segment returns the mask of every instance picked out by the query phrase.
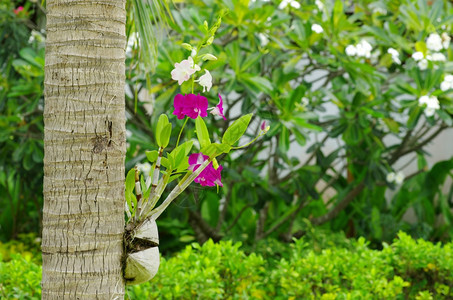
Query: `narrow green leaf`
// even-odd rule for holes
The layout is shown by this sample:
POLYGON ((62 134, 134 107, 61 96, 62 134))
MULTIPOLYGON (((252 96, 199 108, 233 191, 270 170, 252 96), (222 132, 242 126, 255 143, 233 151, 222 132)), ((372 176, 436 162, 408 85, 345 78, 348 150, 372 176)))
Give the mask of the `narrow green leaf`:
POLYGON ((282 152, 286 153, 289 149, 290 144, 289 137, 289 132, 287 128, 283 126, 280 134, 279 143, 279 147, 282 152))

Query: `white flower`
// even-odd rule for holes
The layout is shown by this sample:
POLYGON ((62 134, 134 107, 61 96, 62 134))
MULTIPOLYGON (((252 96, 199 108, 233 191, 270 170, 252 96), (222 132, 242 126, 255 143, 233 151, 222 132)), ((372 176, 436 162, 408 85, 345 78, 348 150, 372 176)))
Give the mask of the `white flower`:
POLYGON ((301 102, 302 106, 307 106, 309 103, 309 99, 306 97, 302 97, 301 102))
POLYGON ((395 176, 395 182, 397 185, 401 185, 403 182, 405 177, 403 172, 399 171, 401 172, 398 172, 395 176))
POLYGON ((415 51, 412 55, 412 57, 415 61, 419 61, 423 59, 424 58, 424 54, 422 52, 418 51, 416 53, 415 51))
POLYGON ((200 85, 203 86, 203 92, 205 92, 207 90, 209 92, 212 86, 212 77, 209 71, 207 70, 205 70, 206 73, 200 77, 199 82, 200 85))
POLYGON ((401 62, 399 58, 399 54, 397 50, 393 48, 389 48, 387 52, 392 55, 392 60, 397 64, 401 64, 401 62))
POLYGON ((127 139, 131 137, 132 137, 133 134, 132 131, 131 131, 127 129, 126 130, 126 137, 127 139))
POLYGON ((423 59, 419 61, 418 64, 419 69, 422 70, 422 71, 427 69, 428 65, 428 61, 427 59, 423 59))
POLYGON ((424 112, 426 116, 426 117, 430 117, 434 115, 435 111, 440 108, 439 102, 437 98, 438 97, 425 95, 423 96, 421 96, 418 100, 420 106, 422 106, 426 105, 424 112))
POLYGON ((291 0, 282 0, 282 3, 281 1, 278 7, 279 9, 283 9, 287 7, 286 6, 290 3, 291 0))
POLYGON ((150 174, 151 168, 151 164, 147 162, 142 164, 137 164, 137 167, 139 171, 143 174, 144 174, 145 177, 148 177, 150 174))
POLYGON ((290 4, 290 6, 296 9, 299 9, 301 6, 299 2, 295 1, 291 1, 290 4))
POLYGON ((440 53, 436 53, 432 54, 432 60, 435 61, 446 61, 446 58, 444 54, 440 53))
POLYGON ((396 176, 394 172, 390 172, 392 173, 388 173, 386 177, 387 182, 391 183, 394 182, 395 178, 395 176, 396 176))
POLYGON ((259 32, 258 37, 260 41, 261 46, 264 47, 269 43, 269 39, 262 33, 260 33, 259 32))
POLYGON ((372 47, 366 40, 362 40, 357 44, 356 48, 357 52, 357 56, 362 57, 370 58, 371 54, 372 47))
POLYGON ((442 41, 441 37, 436 33, 433 33, 429 35, 426 41, 426 45, 429 50, 435 51, 439 51, 443 48, 442 41))
POLYGON ((316 0, 315 3, 315 5, 319 8, 317 9, 322 10, 324 9, 324 5, 322 1, 318 0, 316 0))
POLYGON ((349 56, 355 56, 357 54, 357 50, 355 46, 353 45, 348 45, 345 49, 345 53, 349 56))
POLYGON ((287 8, 288 4, 292 7, 297 9, 300 8, 300 3, 294 0, 281 0, 283 1, 279 4, 278 8, 281 9, 287 8))
POLYGON ((314 24, 310 27, 312 28, 310 29, 318 34, 322 33, 323 32, 323 28, 318 24, 314 24))
POLYGON ((192 74, 196 73, 195 72, 200 70, 200 68, 198 65, 194 64, 193 58, 191 56, 186 60, 184 60, 179 63, 175 63, 175 67, 171 72, 172 78, 173 80, 177 80, 179 85, 188 80, 192 74))
POLYGON ((451 39, 449 35, 447 35, 449 34, 445 32, 441 35, 443 42, 442 40, 442 45, 444 49, 448 49, 449 47, 449 46, 451 39))
POLYGON ((446 75, 443 82, 441 83, 440 88, 443 91, 450 90, 448 89, 453 89, 453 75, 446 75))
POLYGON ((380 14, 385 15, 387 14, 387 10, 384 9, 380 7, 377 7, 373 8, 372 12, 375 14, 380 14))

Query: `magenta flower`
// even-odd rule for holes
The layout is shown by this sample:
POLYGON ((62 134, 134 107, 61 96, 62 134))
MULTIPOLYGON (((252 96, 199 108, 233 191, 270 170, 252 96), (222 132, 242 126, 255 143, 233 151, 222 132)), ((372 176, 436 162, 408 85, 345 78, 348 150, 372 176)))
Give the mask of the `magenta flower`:
MULTIPOLYGON (((214 186, 216 185, 223 186, 221 179, 221 170, 224 168, 220 165, 217 170, 213 166, 212 162, 193 180, 203 186, 214 186)), ((194 172, 198 169, 201 164, 206 161, 209 157, 204 155, 201 153, 197 153, 189 155, 189 165, 188 169, 194 172)))
POLYGON ((194 172, 198 169, 198 167, 204 163, 209 157, 209 156, 204 155, 201 153, 194 153, 189 156, 189 161, 188 159, 189 165, 188 169, 194 172))
POLYGON ((208 102, 207 98, 203 96, 191 94, 184 95, 180 94, 176 94, 174 101, 174 106, 175 110, 174 110, 173 114, 177 116, 178 119, 182 119, 187 116, 195 120, 198 116, 205 117, 207 116, 208 102))
POLYGON ((13 10, 13 11, 16 15, 20 13, 20 12, 24 10, 24 7, 23 6, 19 6, 19 7, 13 10))
POLYGON ((213 168, 213 166, 212 161, 200 174, 194 181, 198 183, 202 186, 212 186, 218 185, 222 187, 223 185, 221 181, 221 170, 224 168, 220 165, 217 170, 213 168))
POLYGON ((218 94, 219 98, 219 102, 217 106, 213 108, 211 108, 211 114, 223 117, 224 120, 226 120, 226 117, 224 116, 223 109, 223 100, 220 94, 218 94))

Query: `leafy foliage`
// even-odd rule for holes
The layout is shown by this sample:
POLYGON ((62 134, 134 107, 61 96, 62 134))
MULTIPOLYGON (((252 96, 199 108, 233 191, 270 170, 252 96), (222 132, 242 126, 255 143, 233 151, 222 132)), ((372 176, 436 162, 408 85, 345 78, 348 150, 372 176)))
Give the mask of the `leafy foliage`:
MULTIPOLYGON (((289 247, 278 242, 261 241, 256 253, 246 254, 240 244, 229 241, 216 244, 210 241, 201 246, 195 242, 172 257, 162 260, 159 272, 151 282, 138 286, 128 286, 127 299, 190 299, 194 298, 207 299, 243 298, 264 299, 341 299, 345 298, 396 299, 450 299, 453 295, 453 291, 450 284, 453 279, 453 270, 452 243, 442 244, 434 244, 420 239, 416 241, 402 231, 391 245, 384 244, 383 250, 370 250, 365 239, 351 240, 345 239, 344 235, 327 233, 319 230, 311 230, 302 238, 293 242, 289 247)), ((9 261, 0 260, 0 295, 4 298, 39 299, 41 270, 40 265, 27 254, 12 253, 9 261)), ((0 245, 0 250, 4 249, 5 245, 0 245)))
POLYGON ((0 53, 0 192, 0 227, 0 240, 4 240, 17 237, 20 232, 39 231, 41 216, 42 199, 43 123, 42 119, 44 67, 44 37, 39 31, 30 29, 40 29, 34 22, 40 22, 43 15, 38 13, 39 4, 27 3, 22 11, 16 14, 13 11, 15 1, 0 1, 0 34, 2 42, 0 53))
MULTIPOLYGON (((179 206, 171 208, 166 214, 172 221, 163 221, 161 232, 178 240, 180 230, 190 223, 193 231, 183 235, 185 243, 195 240, 200 242, 220 236, 251 244, 270 236, 288 241, 301 235, 307 228, 307 218, 315 225, 327 224, 331 229, 347 231, 351 235, 362 235, 375 242, 392 240, 398 230, 405 230, 418 237, 446 240, 452 236, 448 226, 451 220, 452 193, 442 188, 451 177, 451 165, 445 162, 435 168, 435 173, 446 174, 428 186, 425 179, 434 175, 426 161, 426 145, 452 125, 452 90, 441 90, 443 79, 453 71, 451 44, 438 51, 447 61, 431 59, 424 70, 412 56, 417 50, 425 57, 434 54, 427 45, 429 36, 434 33, 450 38, 452 5, 443 1, 423 2, 406 0, 395 3, 391 1, 357 1, 349 3, 342 1, 304 2, 298 10, 288 6, 280 10, 274 2, 206 0, 181 4, 171 11, 175 22, 170 23, 169 39, 160 46, 157 66, 148 83, 140 78, 147 69, 130 67, 128 81, 130 90, 128 108, 132 115, 132 101, 138 98, 139 109, 130 119, 128 127, 132 134, 128 156, 128 168, 144 158, 144 149, 149 149, 155 136, 148 130, 155 125, 159 113, 170 110, 174 95, 190 91, 190 85, 179 86, 170 76, 173 65, 190 55, 187 45, 206 40, 205 23, 212 24, 219 13, 229 9, 216 33, 217 39, 206 49, 218 59, 204 62, 202 66, 210 69, 216 82, 206 98, 215 100, 220 92, 227 106, 226 119, 206 121, 207 129, 218 136, 242 116, 252 113, 260 119, 268 119, 271 128, 265 138, 237 155, 224 158, 224 187, 220 193, 220 202, 209 190, 189 189, 179 206), (404 182, 400 185, 386 181, 386 175, 405 167, 401 160, 416 160, 420 162, 413 173, 406 172, 404 182), (418 100, 423 95, 437 96, 440 107, 430 117, 418 100), (372 49, 369 56, 348 55, 345 48, 367 41, 372 49), (417 218, 409 222, 403 216, 414 208, 417 218), (311 30, 315 24, 323 27, 321 34, 311 30), (390 49, 397 51, 397 59, 390 49), (178 229, 166 227, 170 223, 178 229)), ((252 118, 243 141, 256 135, 261 124, 252 118)), ((189 127, 186 138, 195 136, 195 128, 189 127)))

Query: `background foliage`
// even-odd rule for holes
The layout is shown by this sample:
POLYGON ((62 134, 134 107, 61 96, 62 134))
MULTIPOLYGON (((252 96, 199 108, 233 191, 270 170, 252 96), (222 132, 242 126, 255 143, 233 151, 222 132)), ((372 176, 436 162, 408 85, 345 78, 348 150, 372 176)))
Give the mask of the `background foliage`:
MULTIPOLYGON (((139 34, 151 24, 131 15, 128 20, 127 79, 128 152, 127 167, 146 162, 145 151, 157 149, 152 128, 159 113, 171 111, 174 95, 188 91, 188 86, 180 86, 169 77, 173 65, 191 54, 179 44, 194 43, 203 37, 204 20, 212 25, 223 10, 227 10, 213 44, 207 50, 219 59, 204 63, 212 72, 215 84, 208 96, 213 106, 217 101, 217 93, 221 94, 226 104, 228 121, 214 120, 208 122, 209 130, 218 136, 233 120, 252 111, 260 119, 267 119, 272 127, 266 138, 235 155, 222 157, 224 188, 219 191, 193 185, 159 222, 163 251, 176 250, 193 241, 232 239, 250 247, 267 236, 287 241, 304 235, 309 224, 347 232, 348 236, 364 236, 378 248, 381 241, 391 241, 401 228, 415 237, 436 240, 451 239, 453 189, 441 189, 452 176, 453 160, 440 161, 433 166, 427 165, 425 147, 435 137, 452 125, 452 91, 439 88, 446 75, 453 72, 451 46, 441 51, 447 61, 430 61, 426 70, 421 70, 411 55, 416 51, 427 51, 426 40, 431 33, 450 33, 452 26, 452 5, 447 1, 381 1, 357 1, 353 3, 339 1, 309 2, 297 9, 289 5, 282 9, 274 2, 205 0, 155 7, 150 0, 142 7, 159 20, 171 9, 166 38, 160 42, 155 70, 151 70, 153 59, 143 59, 146 49, 139 46, 154 41, 139 34), (386 182, 386 175, 401 167, 400 159, 418 162, 418 171, 407 175, 401 186, 386 182), (426 118, 417 100, 423 94, 437 95, 441 107, 432 118, 426 118), (356 45, 363 40, 369 41, 373 49, 368 58, 348 56, 344 49, 349 45, 356 45), (402 64, 396 64, 388 52, 389 47, 397 50, 402 64), (403 218, 409 210, 415 212, 415 219, 410 222, 403 218), (314 23, 324 28, 320 34, 312 30, 314 23)), ((44 23, 43 10, 39 3, 27 2, 21 12, 13 12, 22 2, 1 1, 2 21, 0 113, 0 200, 1 240, 13 238, 22 232, 39 230, 42 200, 42 100, 44 23)), ((194 129, 189 127, 186 138, 194 137, 194 129)), ((252 128, 259 130, 258 120, 252 120, 252 128)), ((171 122, 177 127, 182 125, 174 117, 171 122)), ((249 131, 249 139, 257 133, 249 131)))
MULTIPOLYGON (((305 237, 295 241, 289 247, 275 240, 267 239, 259 242, 255 252, 247 255, 240 243, 225 241, 214 243, 210 240, 201 246, 197 243, 193 243, 171 258, 162 260, 159 272, 151 282, 137 286, 128 286, 126 299, 279 299, 452 299, 453 291, 450 284, 453 279, 452 244, 436 245, 421 239, 415 240, 401 231, 392 244, 385 244, 382 251, 369 249, 364 238, 356 240, 346 239, 344 235, 328 233, 311 228, 305 237)), ((24 243, 12 242, 0 245, 0 297, 7 299, 40 299, 41 267, 40 263, 39 242, 29 236, 22 236, 24 243), (5 250, 10 254, 4 257, 5 250)))
POLYGON ((43 123, 42 119, 44 66, 44 38, 41 32, 42 26, 42 15, 39 4, 26 3, 24 9, 16 14, 13 10, 19 6, 13 1, 7 1, 1 0, 0 5, 0 172, 0 241, 15 237, 22 232, 39 232, 41 221, 42 197, 43 123))
MULTIPOLYGON (((451 176, 452 160, 442 161, 431 167, 426 164, 426 145, 452 124, 452 90, 440 91, 440 84, 453 69, 451 47, 441 51, 448 61, 430 61, 426 70, 422 70, 410 55, 420 50, 427 54, 426 39, 432 32, 451 32, 451 3, 444 1, 400 1, 397 6, 393 1, 325 1, 321 8, 314 2, 295 9, 290 6, 280 10, 275 3, 259 1, 192 1, 171 11, 175 22, 170 22, 169 38, 161 43, 156 71, 151 75, 140 64, 131 66, 128 73, 129 93, 128 109, 131 115, 128 126, 131 133, 127 167, 144 160, 144 150, 156 149, 150 129, 156 123, 155 116, 171 109, 175 94, 188 92, 188 86, 180 86, 169 77, 174 63, 186 59, 190 52, 178 45, 183 42, 194 44, 203 37, 203 22, 213 23, 223 9, 229 9, 209 51, 219 59, 205 63, 216 81, 208 97, 214 105, 219 92, 228 106, 227 123, 222 120, 213 121, 207 125, 219 135, 234 119, 251 112, 270 121, 271 130, 265 139, 249 147, 238 155, 223 158, 225 186, 218 195, 212 190, 192 187, 159 223, 164 249, 180 242, 229 239, 251 244, 269 236, 287 241, 305 234, 307 219, 313 224, 346 231, 349 236, 363 236, 379 245, 380 241, 391 241, 401 228, 417 237, 444 241, 451 237, 451 213, 453 189, 443 193, 442 187, 451 176), (386 182, 387 174, 401 167, 400 160, 418 161, 418 170, 406 176, 402 186, 386 182), (442 105, 433 117, 425 117, 417 99, 425 93, 437 96, 442 105), (345 47, 355 44, 367 40, 373 47, 369 57, 363 58, 346 55, 345 47), (396 47, 402 64, 395 63, 387 50, 396 47), (409 211, 415 211, 415 220, 408 222, 402 217, 409 211), (311 30, 315 23, 325 30, 319 34, 311 30), (144 74, 150 75, 150 80, 145 80, 144 74), (325 145, 337 145, 333 150, 325 145)), ((134 62, 134 49, 129 56, 134 62)), ((257 133, 249 131, 250 139, 257 133)), ((173 122, 181 126, 174 117, 173 122)), ((260 125, 255 121, 254 129, 260 125)))

